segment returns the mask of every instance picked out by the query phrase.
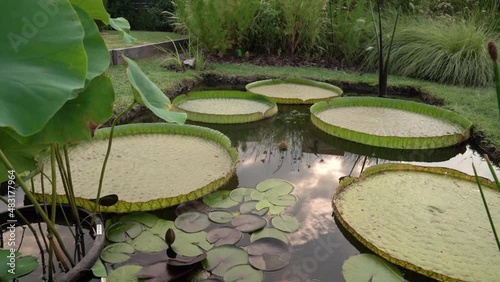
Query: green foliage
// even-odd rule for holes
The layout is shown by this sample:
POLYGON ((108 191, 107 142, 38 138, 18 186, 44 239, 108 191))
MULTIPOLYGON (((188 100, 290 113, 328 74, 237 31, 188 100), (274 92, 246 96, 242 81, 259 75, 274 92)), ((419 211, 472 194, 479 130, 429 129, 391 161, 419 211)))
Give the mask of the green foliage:
POLYGON ((173 18, 178 26, 184 28, 209 50, 223 55, 227 50, 241 47, 259 7, 259 0, 231 0, 209 1, 205 0, 201 1, 197 0, 175 0, 176 11, 173 18))
POLYGON ((149 0, 145 1, 129 0, 107 0, 107 9, 112 17, 125 17, 130 23, 132 29, 137 30, 164 31, 172 31, 173 27, 172 23, 165 12, 173 12, 173 3, 169 0, 149 0), (145 5, 141 5, 140 2, 145 2, 145 5))
MULTIPOLYGON (((391 73, 406 76, 444 83, 460 85, 481 86, 487 85, 492 82, 491 70, 491 63, 485 46, 490 39, 497 37, 485 26, 473 20, 445 20, 417 17, 407 19, 401 23, 393 43, 392 54, 389 62, 391 66, 391 73)), ((377 52, 370 52, 367 56, 366 64, 371 67, 377 63, 377 52)), ((388 45, 384 44, 384 49, 388 50, 388 45)))
POLYGON ((257 14, 249 29, 248 44, 248 49, 258 52, 264 52, 267 54, 279 54, 284 46, 284 31, 280 28, 283 20, 283 13, 277 0, 261 0, 257 14))

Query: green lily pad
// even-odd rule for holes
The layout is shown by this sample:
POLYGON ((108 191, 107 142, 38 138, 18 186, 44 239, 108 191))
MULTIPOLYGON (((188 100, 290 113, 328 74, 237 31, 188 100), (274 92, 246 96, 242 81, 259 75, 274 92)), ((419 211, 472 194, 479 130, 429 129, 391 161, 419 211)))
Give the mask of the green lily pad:
POLYGON ((202 231, 210 225, 210 222, 207 215, 203 213, 195 212, 187 212, 189 213, 184 213, 179 216, 175 219, 175 226, 179 229, 186 232, 191 233, 202 231))
POLYGON ((249 265, 237 265, 227 270, 223 277, 224 281, 229 282, 258 282, 263 281, 264 277, 263 272, 254 268, 249 265))
POLYGON ((204 269, 210 271, 214 274, 219 276, 223 276, 227 270, 234 266, 248 263, 248 254, 243 249, 228 245, 224 245, 222 246, 216 247, 211 250, 207 253, 207 257, 202 263, 204 269))
POLYGON ((251 193, 256 190, 250 188, 236 188, 230 192, 230 198, 237 202, 246 202, 251 200, 251 193))
POLYGON ((267 222, 266 220, 259 216, 254 214, 244 214, 236 217, 231 221, 231 224, 238 230, 248 233, 258 230, 266 226, 267 222))
POLYGON ((274 238, 282 241, 287 244, 289 244, 289 240, 286 234, 283 232, 275 228, 262 228, 264 229, 255 232, 251 234, 250 239, 251 242, 255 242, 257 240, 264 238, 274 238))
POLYGON ((284 180, 278 179, 271 179, 260 182, 256 187, 256 189, 261 192, 266 192, 272 190, 272 192, 277 194, 278 195, 285 195, 290 193, 293 191, 294 187, 290 182, 284 180))
POLYGON ((210 230, 207 234, 207 239, 208 241, 216 246, 227 245, 234 245, 238 242, 240 241, 243 236, 242 232, 236 229, 235 229, 228 227, 223 227, 219 228, 210 230))
POLYGON ((142 212, 133 212, 135 213, 128 214, 121 217, 121 221, 132 221, 140 223, 146 226, 147 227, 152 227, 157 223, 158 219, 159 218, 155 215, 150 213, 142 212))
POLYGON ((128 243, 115 243, 105 247, 101 253, 101 259, 109 263, 119 263, 127 261, 130 257, 130 254, 133 254, 135 251, 135 247, 128 243))
POLYGON ((229 212, 223 211, 213 211, 215 212, 211 212, 208 214, 208 218, 212 221, 216 223, 222 224, 231 222, 233 218, 233 214, 229 212))
POLYGON ((270 203, 277 206, 281 206, 286 207, 294 205, 297 201, 297 199, 294 195, 288 194, 286 195, 279 196, 277 195, 272 195, 266 198, 270 203))
POLYGON ((260 216, 264 216, 269 210, 269 208, 267 207, 263 207, 262 209, 258 210, 256 208, 256 204, 259 202, 257 201, 249 201, 241 204, 239 209, 241 214, 246 214, 251 213, 256 214, 260 216))
POLYGON ((141 224, 132 221, 126 222, 119 221, 113 224, 107 228, 106 233, 106 238, 113 242, 125 242, 130 238, 132 239, 138 236, 143 232, 143 228, 141 224))
POLYGON ((400 282, 404 281, 401 271, 396 266, 373 254, 358 254, 350 257, 345 261, 342 267, 342 273, 347 282, 369 281, 376 282, 400 282))
POLYGON ((139 236, 132 240, 131 244, 135 247, 135 249, 143 252, 147 252, 150 253, 162 251, 167 249, 167 245, 165 241, 163 239, 149 231, 145 230, 147 231, 142 232, 139 236))
POLYGON ((207 213, 211 211, 211 207, 199 200, 193 200, 195 201, 191 201, 179 204, 175 212, 177 216, 179 216, 184 213, 194 211, 205 213, 207 213))
POLYGON ((195 233, 186 233, 182 231, 178 230, 174 230, 176 239, 172 245, 172 249, 178 254, 185 256, 192 257, 200 255, 205 251, 209 250, 214 246, 207 241, 207 233, 203 231, 195 233))
POLYGON ((297 219, 296 217, 289 215, 281 215, 274 217, 271 222, 274 227, 282 231, 290 233, 298 230, 300 226, 300 224, 297 219))
POLYGON ((281 206, 277 206, 269 202, 269 201, 265 199, 260 201, 256 204, 255 208, 259 211, 266 209, 267 209, 267 214, 272 215, 274 215, 282 213, 286 208, 287 207, 281 206))
POLYGON ((273 271, 281 269, 287 266, 291 261, 291 254, 290 250, 289 245, 278 239, 274 238, 262 238, 255 241, 246 247, 247 252, 249 255, 249 263, 254 267, 258 269, 269 271, 273 271))
POLYGON ((221 209, 230 208, 235 206, 239 203, 229 198, 230 191, 226 190, 219 190, 212 193, 203 197, 203 202, 209 206, 213 208, 223 208, 221 209))
POLYGON ((11 255, 10 250, 6 250, 0 249, 0 278, 8 281, 15 278, 21 277, 30 273, 35 270, 38 266, 38 262, 36 258, 32 256, 22 256, 21 253, 17 252, 14 253, 16 258, 15 265, 15 274, 8 272, 9 268, 8 269, 7 265, 10 261, 9 255, 11 255))
POLYGON ((136 265, 126 265, 118 268, 111 272, 109 276, 107 277, 106 281, 109 282, 138 282, 137 274, 142 268, 142 266, 136 265))
POLYGON ((173 221, 171 221, 162 219, 158 219, 155 225, 147 230, 151 231, 150 232, 158 236, 165 236, 166 233, 169 228, 171 228, 175 231, 179 230, 175 227, 175 225, 173 221))
POLYGON ((92 270, 92 274, 97 277, 107 277, 107 271, 106 267, 103 262, 102 259, 98 258, 94 264, 91 269, 92 270))

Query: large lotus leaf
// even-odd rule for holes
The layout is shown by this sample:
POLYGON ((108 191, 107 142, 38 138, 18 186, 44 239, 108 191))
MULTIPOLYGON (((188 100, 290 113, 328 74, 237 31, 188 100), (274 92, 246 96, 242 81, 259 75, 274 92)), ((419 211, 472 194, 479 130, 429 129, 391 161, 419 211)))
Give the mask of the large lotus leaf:
POLYGON ((32 144, 65 143, 83 140, 91 140, 95 126, 106 121, 111 117, 114 98, 114 91, 109 77, 105 73, 93 79, 88 85, 83 92, 79 93, 77 98, 67 101, 61 109, 55 114, 42 131, 28 138, 28 142, 32 144))
POLYGON ((218 228, 210 230, 207 234, 207 239, 208 241, 216 246, 227 245, 233 245, 240 241, 243 236, 243 233, 239 230, 228 227, 220 227, 222 228, 218 228))
POLYGON ((142 266, 136 265, 126 265, 118 268, 112 271, 105 281, 110 282, 138 282, 137 274, 142 268, 142 266))
POLYGON ((342 269, 342 273, 347 282, 369 281, 376 282, 400 282, 404 281, 401 271, 395 266, 381 258, 372 254, 359 254, 349 257, 344 263, 342 269))
POLYGON ((187 115, 183 113, 174 112, 170 111, 171 107, 171 102, 163 92, 145 75, 137 64, 132 60, 124 56, 123 57, 127 64, 127 75, 133 89, 134 95, 139 95, 140 99, 138 99, 138 103, 142 103, 157 116, 168 122, 174 122, 179 124, 183 124, 186 121, 187 115))
POLYGON ((290 233, 298 230, 300 226, 300 224, 296 217, 289 215, 280 215, 275 217, 274 217, 271 222, 274 227, 282 231, 290 233))
POLYGON ((19 252, 15 252, 14 254, 16 258, 15 261, 15 274, 13 274, 7 270, 12 269, 8 265, 10 261, 9 257, 11 254, 10 250, 6 250, 0 249, 0 278, 8 281, 12 279, 26 275, 30 273, 37 268, 38 264, 37 258, 30 256, 22 256, 19 252))
MULTIPOLYGON (((18 173, 22 173, 26 171, 31 171, 36 168, 35 157, 42 150, 48 146, 44 145, 29 145, 21 144, 9 134, 4 130, 0 127, 0 149, 5 155, 11 164, 15 169, 18 173)), ((0 163, 0 182, 5 182, 8 178, 8 171, 1 161, 0 163)))
POLYGON ((283 232, 275 228, 263 228, 263 229, 253 233, 250 237, 250 241, 253 242, 262 238, 274 238, 282 241, 287 244, 289 244, 289 240, 286 234, 283 232))
POLYGON ((175 226, 179 229, 186 232, 191 233, 201 231, 208 227, 210 224, 207 214, 202 213, 198 212, 187 212, 189 213, 184 213, 179 216, 175 219, 175 226))
POLYGON ((249 233, 260 229, 266 226, 267 222, 266 220, 259 216, 254 214, 243 214, 234 218, 231 222, 232 225, 237 229, 243 232, 249 233))
POLYGON ((264 277, 262 271, 257 270, 249 265, 237 265, 227 270, 223 277, 225 282, 259 282, 263 281, 264 277))
POLYGON ((203 197, 203 202, 209 206, 213 208, 230 208, 237 205, 239 203, 229 198, 230 191, 226 190, 219 190, 203 197))
POLYGON ((99 20, 106 24, 109 24, 110 15, 108 13, 105 8, 102 0, 70 0, 71 4, 78 6, 80 8, 86 12, 91 18, 95 20, 99 20))
POLYGON ((101 253, 101 259, 109 263, 119 263, 127 261, 130 257, 130 254, 133 254, 135 251, 134 246, 128 243, 115 243, 105 247, 101 253))
POLYGON ((255 241, 246 247, 247 252, 249 255, 249 263, 254 267, 258 269, 269 271, 273 271, 281 269, 285 267, 290 263, 291 259, 291 255, 289 245, 278 239, 274 238, 262 238, 255 241))
POLYGON ((167 249, 167 245, 165 241, 161 238, 158 236, 147 230, 145 230, 139 235, 131 241, 131 243, 135 248, 135 249, 143 252, 152 253, 162 251, 167 249))
POLYGON ((133 37, 130 35, 130 25, 128 21, 124 18, 122 17, 118 17, 120 18, 110 18, 109 21, 110 26, 114 29, 120 32, 121 35, 124 41, 128 43, 134 43, 137 39, 133 37))
MULTIPOLYGON (((83 41, 84 46, 88 59, 88 63, 87 80, 90 81, 104 72, 109 67, 110 57, 109 52, 96 24, 94 20, 83 10, 79 6, 74 7, 82 24, 85 33, 83 41)), ((85 0, 77 0, 82 2, 89 3, 95 1, 102 3, 102 0, 95 0, 91 1, 85 0)), ((76 0, 71 1, 75 2, 76 0)))
POLYGON ((229 268, 237 265, 248 264, 248 254, 243 249, 228 245, 224 245, 222 246, 216 247, 211 250, 207 253, 207 258, 203 261, 203 265, 204 269, 210 271, 214 274, 219 276, 223 276, 229 268))
POLYGON ((246 202, 252 200, 250 194, 256 190, 249 188, 236 188, 230 192, 230 198, 237 202, 246 202))
POLYGON ((156 225, 158 218, 157 216, 151 213, 143 212, 135 212, 123 216, 119 219, 122 221, 134 221, 142 224, 150 228, 156 225))
POLYGON ((208 214, 208 218, 212 221, 216 223, 222 224, 231 222, 233 218, 233 214, 229 212, 225 211, 213 211, 208 214))
POLYGON ((0 127, 10 127, 22 136, 28 136, 40 131, 53 116, 68 100, 76 97, 77 89, 84 88, 87 72, 87 58, 83 44, 84 31, 75 11, 69 2, 65 0, 42 1, 34 2, 30 0, 21 0, 17 1, 2 1, 1 16, 5 24, 0 25, 0 51, 0 85, 2 85, 0 92, 0 104, 2 108, 0 112, 0 127))
POLYGON ((143 232, 143 228, 141 224, 132 221, 128 222, 124 221, 120 221, 113 224, 107 228, 106 233, 106 238, 113 242, 125 242, 130 238, 132 239, 137 237, 143 232))
POLYGON ((269 208, 267 207, 260 209, 262 210, 257 210, 256 207, 256 205, 260 202, 256 201, 247 201, 249 202, 242 203, 239 208, 241 214, 246 214, 251 213, 263 216, 269 211, 269 208))
POLYGON ((207 233, 203 231, 195 233, 186 233, 182 231, 178 230, 174 230, 176 238, 172 245, 172 249, 178 254, 185 256, 192 257, 200 255, 205 251, 209 250, 214 246, 207 241, 207 233))

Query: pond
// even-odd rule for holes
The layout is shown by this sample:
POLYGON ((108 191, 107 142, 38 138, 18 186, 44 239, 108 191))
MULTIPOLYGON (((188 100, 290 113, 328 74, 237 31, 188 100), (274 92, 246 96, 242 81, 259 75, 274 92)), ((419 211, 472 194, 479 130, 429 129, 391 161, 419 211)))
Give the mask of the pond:
MULTIPOLYGON (((315 128, 310 121, 309 106, 295 106, 279 105, 279 112, 275 117, 259 122, 237 125, 225 125, 197 124, 218 130, 227 135, 239 154, 236 177, 223 189, 233 189, 237 187, 254 187, 263 180, 275 178, 287 180, 295 186, 293 193, 298 199, 297 203, 288 209, 287 213, 296 216, 301 225, 299 231, 289 234, 292 250, 292 263, 281 271, 265 272, 265 281, 344 281, 342 274, 342 264, 349 256, 368 251, 348 235, 340 226, 333 215, 332 198, 341 180, 347 176, 357 176, 365 169, 376 164, 392 162, 400 162, 420 165, 452 168, 473 175, 472 164, 476 165, 479 174, 487 178, 492 178, 484 159, 472 148, 473 144, 464 144, 449 148, 434 150, 399 150, 370 147, 332 137, 315 128), (284 141, 287 145, 287 150, 280 150, 278 144, 284 141)), ((155 212, 159 216, 172 220, 175 216, 175 207, 155 212)), ((430 281, 429 279, 408 271, 404 277, 409 281, 430 281)), ((138 122, 155 122, 154 118, 144 115, 138 122)), ((140 262, 147 257, 138 255, 128 262, 140 262)), ((22 194, 18 192, 18 203, 22 202, 22 194)), ((0 213, 7 208, 2 203, 0 213)))

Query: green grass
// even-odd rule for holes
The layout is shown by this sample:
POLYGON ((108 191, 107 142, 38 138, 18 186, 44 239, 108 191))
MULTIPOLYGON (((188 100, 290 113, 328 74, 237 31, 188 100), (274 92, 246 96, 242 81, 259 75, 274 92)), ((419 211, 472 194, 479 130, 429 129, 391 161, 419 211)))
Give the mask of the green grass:
MULTIPOLYGON (((492 143, 495 147, 500 148, 500 123, 496 101, 496 95, 494 87, 469 88, 444 85, 420 80, 394 76, 389 76, 388 85, 402 87, 407 86, 414 87, 437 98, 443 99, 445 108, 453 111, 472 121, 476 128, 486 134, 486 141, 492 143)), ((265 67, 246 64, 209 64, 213 69, 208 72, 231 76, 253 76, 282 77, 299 77, 324 81, 341 81, 355 83, 365 83, 376 86, 378 76, 374 74, 363 74, 350 72, 329 70, 320 68, 306 67, 265 67)), ((172 91, 187 80, 195 80, 200 79, 201 72, 189 71, 182 73, 168 71, 160 66, 161 61, 165 59, 165 55, 137 61, 146 74, 164 91, 172 91)), ((132 98, 130 88, 126 78, 124 66, 112 66, 109 70, 117 96, 115 111, 125 108, 132 98)))
POLYGON ((100 32, 104 39, 108 48, 110 49, 129 47, 152 43, 160 42, 169 40, 169 38, 174 39, 184 38, 185 36, 176 33, 166 32, 142 31, 131 31, 131 35, 138 40, 134 43, 127 43, 123 41, 121 37, 119 32, 112 30, 114 31, 106 31, 100 32))

